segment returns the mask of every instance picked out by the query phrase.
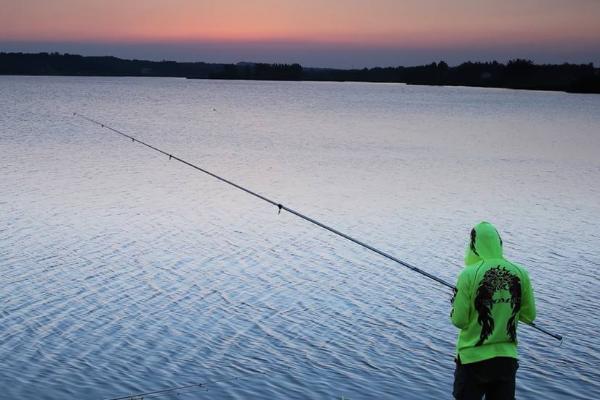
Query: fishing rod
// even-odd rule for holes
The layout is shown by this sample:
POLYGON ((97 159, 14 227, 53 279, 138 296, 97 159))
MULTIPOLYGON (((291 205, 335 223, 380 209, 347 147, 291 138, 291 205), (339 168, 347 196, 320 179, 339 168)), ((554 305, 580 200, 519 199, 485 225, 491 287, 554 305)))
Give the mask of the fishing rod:
POLYGON ((144 392, 128 395, 110 398, 106 400, 141 400, 145 397, 158 397, 171 392, 177 392, 197 388, 202 388, 219 383, 229 382, 238 380, 247 379, 253 376, 260 375, 267 375, 267 372, 256 372, 222 379, 204 382, 165 388, 152 391, 144 392))
MULTIPOLYGON (((205 169, 134 137, 108 125, 78 113, 74 112, 73 115, 79 117, 119 135, 129 139, 134 143, 136 142, 166 156, 171 160, 176 160, 186 165, 251 195, 278 208, 279 215, 282 210, 287 212, 343 238, 399 264, 419 274, 437 282, 455 291, 456 287, 452 284, 440 278, 413 265, 361 241, 338 230, 314 219, 302 213, 273 200, 205 169)), ((545 334, 562 342, 563 338, 561 335, 551 332, 532 322, 526 324, 545 334)))

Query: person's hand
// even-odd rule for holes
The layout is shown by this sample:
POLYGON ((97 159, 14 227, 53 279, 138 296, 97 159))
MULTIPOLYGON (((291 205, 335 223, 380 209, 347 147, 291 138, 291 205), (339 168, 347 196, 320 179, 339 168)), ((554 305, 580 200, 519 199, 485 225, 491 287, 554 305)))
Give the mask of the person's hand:
POLYGON ((453 295, 451 299, 450 303, 453 304, 457 294, 458 290, 457 288, 453 288, 453 295))

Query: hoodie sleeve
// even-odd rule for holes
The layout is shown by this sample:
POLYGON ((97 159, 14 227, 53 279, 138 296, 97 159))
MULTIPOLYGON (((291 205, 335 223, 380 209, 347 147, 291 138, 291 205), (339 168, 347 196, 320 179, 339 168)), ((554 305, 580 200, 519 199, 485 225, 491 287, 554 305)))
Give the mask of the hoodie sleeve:
POLYGON ((536 317, 536 312, 535 301, 534 297, 533 290, 527 271, 524 271, 523 275, 522 300, 521 308, 519 317, 520 321, 527 323, 533 322, 536 317))
POLYGON ((465 269, 459 276, 457 281, 456 290, 452 302, 451 321, 458 329, 464 329, 468 326, 471 312, 471 308, 472 302, 469 287, 469 274, 465 273, 467 271, 465 269))

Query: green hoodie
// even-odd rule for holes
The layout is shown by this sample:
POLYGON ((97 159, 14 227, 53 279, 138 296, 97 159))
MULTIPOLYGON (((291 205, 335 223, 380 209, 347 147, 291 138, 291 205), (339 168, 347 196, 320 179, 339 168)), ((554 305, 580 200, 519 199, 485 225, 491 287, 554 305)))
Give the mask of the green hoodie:
POLYGON ((502 248, 502 241, 495 227, 487 222, 481 222, 471 230, 471 239, 465 254, 465 267, 458 277, 456 293, 452 301, 451 321, 460 331, 457 344, 457 352, 461 363, 468 364, 496 357, 508 357, 517 358, 517 329, 518 321, 529 323, 535 319, 536 313, 533 292, 527 271, 522 267, 503 259, 502 248))

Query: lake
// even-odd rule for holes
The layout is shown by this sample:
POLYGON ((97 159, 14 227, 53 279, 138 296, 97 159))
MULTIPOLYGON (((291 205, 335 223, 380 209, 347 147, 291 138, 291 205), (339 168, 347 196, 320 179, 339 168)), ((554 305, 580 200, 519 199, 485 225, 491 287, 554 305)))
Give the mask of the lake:
POLYGON ((462 257, 471 227, 482 219, 495 223, 503 237, 506 257, 528 268, 538 301, 538 325, 566 336, 563 344, 522 324, 519 331, 520 365, 516 382, 519 399, 600 399, 600 324, 597 308, 600 290, 600 96, 481 88, 409 86, 396 84, 222 81, 146 78, 55 77, 5 77, 0 77, 0 361, 0 399, 108 398, 200 382, 206 386, 165 393, 160 398, 281 399, 451 399, 456 331, 449 321, 451 292, 439 284, 293 216, 184 165, 74 116, 75 111, 114 127, 304 213, 453 283, 462 267, 462 257))

